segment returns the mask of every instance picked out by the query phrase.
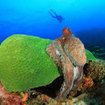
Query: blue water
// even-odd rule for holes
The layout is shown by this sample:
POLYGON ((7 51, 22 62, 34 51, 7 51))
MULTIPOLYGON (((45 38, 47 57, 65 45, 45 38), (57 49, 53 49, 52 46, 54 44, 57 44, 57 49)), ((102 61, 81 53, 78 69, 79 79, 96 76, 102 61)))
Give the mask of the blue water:
POLYGON ((0 43, 6 38, 11 35, 14 34, 23 34, 39 36, 43 38, 55 39, 61 36, 62 34, 62 30, 64 27, 68 27, 73 31, 74 35, 80 38, 86 46, 92 45, 93 44, 98 45, 105 48, 105 4, 105 0, 0 0, 0 43), (50 10, 51 9, 57 13, 57 14, 61 15, 64 19, 61 23, 56 19, 51 16, 48 11, 50 10))

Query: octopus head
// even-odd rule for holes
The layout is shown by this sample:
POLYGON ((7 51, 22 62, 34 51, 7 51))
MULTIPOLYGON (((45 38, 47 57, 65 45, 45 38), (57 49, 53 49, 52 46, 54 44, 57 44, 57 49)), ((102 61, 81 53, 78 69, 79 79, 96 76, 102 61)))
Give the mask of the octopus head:
POLYGON ((66 27, 63 29, 63 35, 68 36, 72 35, 72 31, 70 30, 66 27))
POLYGON ((70 30, 66 27, 63 29, 63 34, 61 38, 60 38, 62 43, 64 43, 69 39, 72 37, 73 37, 72 31, 70 30))

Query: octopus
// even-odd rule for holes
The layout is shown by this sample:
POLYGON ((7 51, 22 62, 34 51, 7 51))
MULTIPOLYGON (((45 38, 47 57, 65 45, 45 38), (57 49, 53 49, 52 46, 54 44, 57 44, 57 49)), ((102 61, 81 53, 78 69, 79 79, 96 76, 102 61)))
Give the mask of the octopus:
POLYGON ((83 78, 83 68, 86 63, 86 58, 85 49, 83 43, 78 39, 80 38, 76 38, 73 34, 72 31, 67 28, 64 28, 63 31, 63 35, 59 38, 55 40, 47 46, 47 52, 49 55, 62 70, 64 78, 63 84, 62 85, 60 89, 60 91, 56 98, 59 101, 64 101, 71 90, 76 89, 78 85, 82 82, 83 78))

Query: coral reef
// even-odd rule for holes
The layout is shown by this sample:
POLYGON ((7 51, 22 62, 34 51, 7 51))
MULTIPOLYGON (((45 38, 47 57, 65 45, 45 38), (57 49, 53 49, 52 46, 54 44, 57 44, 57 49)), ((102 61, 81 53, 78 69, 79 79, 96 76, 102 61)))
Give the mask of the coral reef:
POLYGON ((87 77, 91 77, 92 78, 94 82, 98 83, 98 81, 100 85, 101 80, 105 78, 105 61, 103 60, 99 60, 97 61, 89 61, 89 63, 85 65, 85 73, 87 77))
MULTIPOLYGON (((77 90, 75 90, 75 91, 79 91, 81 93, 87 92, 91 92, 95 91, 100 88, 102 88, 98 86, 103 86, 105 85, 101 82, 103 82, 105 78, 105 61, 101 60, 96 60, 98 61, 89 61, 86 65, 85 63, 84 70, 84 74, 82 83, 78 86, 77 90)), ((74 92, 75 93, 74 95, 77 94, 74 90, 70 93, 74 92)), ((70 94, 72 95, 74 94, 70 94)))
POLYGON ((19 93, 10 93, 6 91, 4 87, 3 87, 1 83, 0 84, 0 97, 2 100, 3 105, 19 105, 22 101, 21 102, 21 97, 19 93))
MULTIPOLYGON (((0 46, 0 97, 2 100, 4 105, 15 105, 19 105, 20 103, 24 105, 24 101, 26 101, 28 96, 29 95, 25 94, 23 100, 22 98, 21 91, 24 92, 27 90, 38 87, 45 86, 51 83, 57 78, 61 76, 63 76, 64 77, 61 85, 60 86, 60 91, 58 95, 57 94, 57 99, 61 101, 65 101, 68 103, 70 102, 66 101, 66 97, 70 91, 69 99, 70 101, 71 97, 78 96, 79 93, 83 93, 86 92, 86 93, 97 90, 97 85, 101 87, 102 87, 101 80, 105 78, 105 75, 104 66, 100 67, 100 66, 99 62, 103 65, 104 65, 104 61, 98 61, 97 60, 92 54, 92 53, 87 50, 86 51, 83 44, 78 38, 77 39, 67 27, 63 31, 63 35, 59 38, 53 41, 48 39, 44 39, 37 37, 25 35, 15 35, 8 37, 5 41, 4 40, 0 46), (86 55, 87 57, 87 62, 88 62, 85 66, 86 60, 86 55), (84 68, 84 76, 83 73, 83 66, 84 68), (46 52, 46 48, 47 46, 47 50, 46 52), (91 60, 93 61, 88 61, 91 60), (92 75, 95 74, 94 76, 92 75)), ((43 100, 49 99, 56 102, 54 99, 50 98, 47 96, 40 94, 38 99, 45 97, 43 100)), ((56 83, 59 84, 60 82, 56 83)), ((48 104, 49 102, 45 103, 48 104)), ((73 103, 71 100, 70 103, 72 102, 73 103)), ((57 104, 58 105, 58 101, 57 104)))

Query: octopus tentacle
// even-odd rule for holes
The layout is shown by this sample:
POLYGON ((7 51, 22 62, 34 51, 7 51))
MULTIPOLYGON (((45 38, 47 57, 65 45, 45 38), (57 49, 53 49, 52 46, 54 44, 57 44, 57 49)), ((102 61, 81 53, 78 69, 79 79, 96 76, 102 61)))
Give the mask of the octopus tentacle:
POLYGON ((59 99, 61 101, 65 99, 71 89, 73 88, 74 78, 73 66, 69 59, 68 60, 68 56, 67 58, 64 54, 64 56, 61 61, 62 61, 63 68, 62 66, 64 77, 64 81, 60 89, 60 92, 56 99, 59 99))
POLYGON ((56 65, 57 63, 59 67, 60 66, 61 68, 61 57, 60 59, 61 54, 59 52, 57 48, 58 47, 56 46, 61 44, 60 41, 54 40, 56 41, 54 41, 50 44, 47 46, 47 52, 51 58, 55 61, 56 65))
POLYGON ((64 81, 62 86, 60 90, 60 92, 56 99, 60 100, 61 101, 66 98, 67 95, 72 88, 73 86, 74 78, 74 74, 73 70, 74 68, 71 62, 65 53, 61 45, 61 42, 58 40, 56 40, 47 47, 47 51, 50 56, 53 57, 54 62, 55 60, 56 62, 58 58, 60 61, 59 63, 58 61, 58 65, 61 63, 64 76, 64 81))
POLYGON ((74 88, 75 88, 79 85, 82 80, 83 74, 83 67, 86 62, 86 58, 84 45, 82 43, 78 38, 72 37, 74 38, 72 38, 67 41, 66 42, 64 46, 64 50, 66 54, 67 55, 74 66, 75 67, 77 67, 78 71, 77 69, 78 73, 78 75, 77 73, 75 80, 73 89, 74 88))
POLYGON ((79 67, 78 68, 79 71, 77 72, 79 73, 77 78, 76 78, 74 82, 74 86, 72 90, 75 90, 82 81, 83 77, 83 66, 79 67))

